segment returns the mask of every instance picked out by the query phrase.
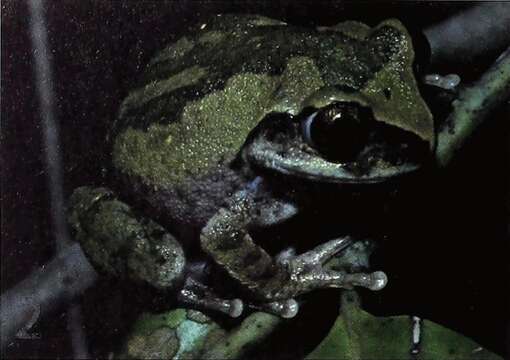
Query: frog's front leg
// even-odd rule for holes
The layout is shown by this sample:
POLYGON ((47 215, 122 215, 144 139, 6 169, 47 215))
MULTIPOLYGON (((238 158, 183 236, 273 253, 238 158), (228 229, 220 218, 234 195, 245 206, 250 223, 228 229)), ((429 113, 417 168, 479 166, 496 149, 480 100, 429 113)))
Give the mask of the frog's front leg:
POLYGON ((159 289, 172 297, 176 297, 179 304, 194 308, 219 311, 234 317, 241 315, 243 304, 239 299, 228 300, 217 297, 204 285, 193 279, 194 271, 186 263, 184 252, 179 242, 161 226, 152 220, 139 215, 128 205, 116 198, 113 192, 105 188, 80 187, 73 192, 69 202, 69 222, 76 239, 81 245, 94 267, 102 273, 111 277, 128 279, 133 283, 144 283, 159 289))
POLYGON ((252 191, 244 190, 234 194, 228 207, 220 209, 216 215, 212 217, 203 230, 201 236, 201 244, 204 251, 208 254, 235 279, 248 289, 256 301, 262 303, 261 308, 285 317, 291 317, 297 313, 297 304, 293 298, 301 294, 320 288, 351 288, 355 286, 359 286, 374 290, 380 290, 386 285, 387 281, 386 275, 382 272, 349 274, 344 272, 330 270, 323 268, 324 263, 350 244, 351 240, 347 237, 332 240, 298 256, 288 256, 278 261, 274 259, 263 249, 254 242, 248 231, 251 224, 256 221, 259 212, 256 194, 252 191))

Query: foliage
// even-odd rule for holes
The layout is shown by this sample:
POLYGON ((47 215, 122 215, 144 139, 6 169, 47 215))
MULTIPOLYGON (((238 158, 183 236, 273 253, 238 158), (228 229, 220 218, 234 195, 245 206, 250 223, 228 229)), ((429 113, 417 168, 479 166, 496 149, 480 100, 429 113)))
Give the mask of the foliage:
POLYGON ((481 347, 472 340, 442 326, 427 320, 421 320, 419 342, 413 344, 413 323, 409 316, 376 317, 361 309, 357 297, 354 292, 345 292, 342 296, 342 306, 338 317, 330 332, 313 352, 308 355, 307 359, 417 359, 501 359, 500 357, 481 347))

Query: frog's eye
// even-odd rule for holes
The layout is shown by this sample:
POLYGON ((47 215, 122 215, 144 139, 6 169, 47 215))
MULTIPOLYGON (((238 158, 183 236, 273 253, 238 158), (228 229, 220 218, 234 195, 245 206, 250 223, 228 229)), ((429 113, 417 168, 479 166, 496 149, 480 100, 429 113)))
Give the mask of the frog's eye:
POLYGON ((302 123, 302 131, 303 137, 306 143, 311 146, 315 148, 315 145, 312 139, 311 128, 311 126, 317 114, 317 111, 313 113, 304 118, 303 122, 302 123))
POLYGON ((301 125, 303 138, 306 143, 321 153, 324 157, 334 161, 342 162, 352 160, 359 152, 367 142, 367 130, 362 120, 368 116, 362 108, 357 104, 341 102, 333 104, 324 108, 322 108, 303 118, 301 125))

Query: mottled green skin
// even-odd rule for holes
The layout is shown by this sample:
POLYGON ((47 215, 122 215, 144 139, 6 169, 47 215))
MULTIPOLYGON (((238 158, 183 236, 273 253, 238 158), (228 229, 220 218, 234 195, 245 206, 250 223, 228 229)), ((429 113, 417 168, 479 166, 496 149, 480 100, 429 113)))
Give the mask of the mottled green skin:
POLYGON ((138 216, 131 207, 115 198, 112 192, 104 188, 81 187, 75 190, 69 202, 69 211, 68 218, 75 237, 99 271, 110 276, 148 283, 157 288, 163 289, 175 286, 175 282, 179 280, 179 275, 183 272, 185 263, 183 251, 176 239, 157 223, 147 218, 138 216))
MULTIPOLYGON (((255 293, 261 289, 261 281, 265 281, 264 292, 254 296, 260 301, 282 299, 303 293, 298 284, 287 292, 279 291, 290 275, 247 235, 249 226, 275 224, 295 214, 294 199, 276 198, 274 189, 264 183, 258 191, 258 200, 243 195, 243 190, 252 188, 252 181, 260 175, 250 161, 250 155, 259 166, 269 168, 278 162, 292 169, 282 174, 298 177, 298 173, 312 174, 312 181, 326 180, 341 183, 344 179, 338 172, 338 164, 326 161, 313 149, 302 151, 305 146, 301 136, 282 137, 290 141, 279 145, 264 138, 264 133, 248 146, 243 146, 258 124, 270 129, 271 113, 298 115, 307 107, 323 108, 334 102, 355 102, 371 110, 376 121, 387 126, 404 130, 429 143, 433 143, 432 116, 420 96, 412 72, 413 50, 409 35, 398 21, 389 20, 372 29, 360 23, 348 22, 329 28, 316 29, 296 27, 263 17, 223 15, 214 17, 156 55, 134 89, 122 103, 118 117, 109 135, 112 146, 112 189, 129 202, 132 208, 113 197, 94 200, 95 193, 110 193, 105 189, 81 188, 73 194, 71 224, 93 262, 106 272, 115 275, 125 270, 139 280, 151 283, 155 278, 158 288, 172 287, 183 272, 184 256, 179 243, 200 242, 201 249, 247 289, 255 293), (144 258, 145 266, 130 265, 131 258, 144 258), (159 245, 150 247, 151 239, 159 241, 159 245), (144 276, 145 268, 151 269, 150 276, 144 276), (172 256, 178 265, 167 263, 172 256), (158 265, 163 276, 157 277, 158 265), (161 266, 161 257, 166 256, 161 266)), ((382 172, 365 172, 365 174, 385 174, 384 167, 399 175, 398 168, 383 162, 382 172)), ((350 174, 349 182, 357 182, 357 175, 350 174)))
POLYGON ((135 90, 123 102, 113 133, 114 140, 113 157, 115 168, 124 175, 154 187, 165 187, 183 183, 188 176, 198 177, 227 162, 236 156, 248 134, 264 116, 271 112, 299 113, 305 105, 321 105, 332 100, 355 100, 372 108, 377 119, 415 133, 428 141, 432 141, 433 132, 431 115, 418 93, 411 69, 413 53, 410 37, 398 21, 388 20, 372 30, 361 24, 352 22, 320 30, 295 27, 262 17, 221 15, 213 18, 163 51, 152 61, 135 90))

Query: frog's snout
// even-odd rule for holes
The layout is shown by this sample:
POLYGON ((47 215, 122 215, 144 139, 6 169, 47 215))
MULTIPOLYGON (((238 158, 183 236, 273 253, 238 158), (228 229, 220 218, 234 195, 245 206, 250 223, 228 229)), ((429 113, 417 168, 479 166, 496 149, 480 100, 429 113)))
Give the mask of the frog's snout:
POLYGON ((315 149, 327 160, 340 163, 353 161, 362 150, 368 141, 369 131, 363 119, 370 115, 368 109, 362 107, 358 104, 350 102, 336 102, 303 117, 301 124, 302 135, 304 140, 307 144, 315 149))

